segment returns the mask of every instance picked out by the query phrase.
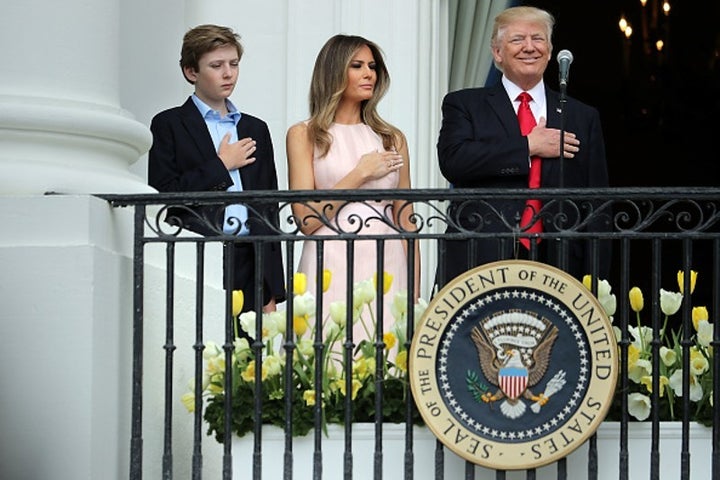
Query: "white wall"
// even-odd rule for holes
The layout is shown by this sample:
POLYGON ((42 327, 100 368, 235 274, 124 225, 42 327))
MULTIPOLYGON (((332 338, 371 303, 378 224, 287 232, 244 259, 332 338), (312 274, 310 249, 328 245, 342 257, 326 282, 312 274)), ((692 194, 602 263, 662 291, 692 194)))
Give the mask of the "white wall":
MULTIPOLYGON (((0 478, 9 480, 127 478, 129 465, 132 320, 132 210, 113 207, 89 193, 145 192, 150 119, 159 111, 182 103, 192 90, 181 75, 178 63, 182 35, 194 25, 209 22, 230 25, 241 34, 246 50, 233 100, 241 109, 267 120, 274 140, 280 187, 286 189, 285 132, 290 125, 307 117, 307 94, 314 58, 325 40, 336 33, 360 34, 378 43, 384 50, 393 81, 380 109, 385 118, 403 130, 409 141, 414 188, 443 186, 436 168, 435 144, 439 123, 439 106, 444 84, 443 0, 111 0, 55 2, 51 0, 31 0, 5 5, 0 20, 0 39, 4 45, 18 45, 9 50, 0 84, 0 252, 0 374, 5 386, 0 391, 0 402, 7 410, 0 418, 0 478), (46 190, 72 195, 44 196, 46 190)), ((160 478, 164 392, 161 384, 165 366, 164 251, 150 247, 146 253, 145 330, 144 478, 160 478)), ((187 253, 177 266, 176 327, 173 340, 177 346, 172 390, 174 478, 190 478, 191 418, 178 401, 191 377, 194 334, 194 257, 187 253)), ((221 340, 222 288, 210 280, 206 285, 206 339, 221 340)), ((213 439, 204 437, 204 478, 220 478, 221 451, 213 439)), ((432 252, 424 251, 424 279, 433 276, 432 252)), ((207 278, 220 278, 210 271, 207 278)))
POLYGON ((44 197, 18 196, 0 198, 0 217, 3 227, 0 237, 0 377, 4 385, 0 390, 0 445, 0 478, 9 480, 127 478, 130 416, 130 396, 132 294, 130 246, 126 241, 129 224, 126 211, 112 209, 105 201, 90 196, 62 196, 44 197))

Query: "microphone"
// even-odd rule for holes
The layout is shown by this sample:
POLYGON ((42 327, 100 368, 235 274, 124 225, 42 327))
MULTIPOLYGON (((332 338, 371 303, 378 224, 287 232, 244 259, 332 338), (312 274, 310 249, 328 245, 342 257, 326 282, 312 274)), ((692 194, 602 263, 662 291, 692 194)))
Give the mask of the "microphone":
POLYGON ((559 64, 559 82, 561 88, 566 88, 567 86, 569 71, 569 67, 573 60, 573 54, 568 50, 564 49, 559 52, 557 56, 557 60, 559 64))

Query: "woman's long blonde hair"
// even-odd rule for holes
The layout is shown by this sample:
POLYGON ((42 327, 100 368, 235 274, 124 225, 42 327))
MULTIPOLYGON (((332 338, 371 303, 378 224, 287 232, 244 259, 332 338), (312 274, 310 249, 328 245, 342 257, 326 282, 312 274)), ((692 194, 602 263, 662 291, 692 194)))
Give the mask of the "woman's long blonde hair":
POLYGON ((315 61, 309 95, 310 117, 308 123, 308 132, 310 139, 320 152, 320 156, 324 157, 328 152, 333 139, 328 130, 334 119, 336 110, 347 84, 347 72, 353 57, 359 48, 366 46, 370 48, 375 61, 377 78, 372 98, 361 103, 361 121, 366 124, 382 138, 384 148, 388 150, 397 149, 396 138, 400 138, 399 129, 381 119, 377 111, 377 105, 389 88, 390 79, 381 50, 376 44, 362 37, 338 34, 330 38, 321 49, 315 61))

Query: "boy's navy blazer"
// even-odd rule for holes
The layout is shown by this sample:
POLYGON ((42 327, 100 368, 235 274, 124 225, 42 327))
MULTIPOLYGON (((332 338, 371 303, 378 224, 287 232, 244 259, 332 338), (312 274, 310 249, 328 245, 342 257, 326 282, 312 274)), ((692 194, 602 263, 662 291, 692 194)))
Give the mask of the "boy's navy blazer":
MULTIPOLYGON (((190 96, 184 104, 159 113, 152 119, 151 126, 153 141, 149 156, 148 183, 161 192, 184 192, 225 191, 232 183, 232 179, 218 155, 204 120, 190 96)), ((239 170, 244 190, 277 190, 278 186, 273 147, 269 129, 264 120, 242 112, 237 127, 238 138, 252 137, 256 142, 255 161, 239 170)), ((224 208, 220 207, 189 208, 171 208, 166 219, 175 223, 182 222, 183 226, 204 235, 217 234, 222 231, 224 208), (209 228, 207 223, 198 219, 198 215, 208 220, 214 227, 209 228)), ((251 235, 272 234, 279 229, 277 203, 257 205, 250 205, 248 223, 251 235)), ((284 277, 280 246, 277 242, 266 242, 264 266, 266 280, 270 283, 272 292, 283 292, 284 277)))

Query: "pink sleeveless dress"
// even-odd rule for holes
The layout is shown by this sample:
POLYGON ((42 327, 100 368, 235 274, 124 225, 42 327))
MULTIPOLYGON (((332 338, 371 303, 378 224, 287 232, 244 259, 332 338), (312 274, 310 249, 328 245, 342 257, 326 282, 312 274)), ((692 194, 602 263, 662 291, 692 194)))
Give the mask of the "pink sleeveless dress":
MULTIPOLYGON (((384 151, 381 137, 365 124, 332 124, 329 131, 333 139, 329 153, 320 159, 316 150, 313 162, 316 190, 331 189, 356 166, 362 155, 377 150, 384 151)), ((339 232, 357 232, 361 234, 392 234, 396 231, 381 219, 393 220, 392 201, 368 202, 343 205, 336 216, 331 221, 333 228, 322 226, 310 235, 335 235, 339 232)), ((387 332, 395 320, 391 313, 391 304, 396 292, 407 289, 407 257, 402 240, 384 240, 384 271, 391 274, 393 278, 390 290, 384 297, 383 332, 387 332)), ((346 250, 346 241, 325 240, 324 245, 323 265, 318 270, 328 269, 333 273, 330 287, 323 295, 323 319, 328 318, 329 305, 336 300, 346 300, 346 250)), ((354 283, 373 278, 377 270, 377 255, 378 243, 374 240, 354 241, 354 283)), ((315 293, 317 242, 305 240, 298 269, 307 275, 308 289, 315 293)), ((367 182, 359 188, 365 189, 397 189, 400 174, 396 171, 379 179, 367 182)), ((354 327, 353 340, 356 345, 363 339, 372 340, 359 321, 354 327)), ((366 307, 363 312, 363 316, 372 336, 371 318, 366 307)), ((374 319, 377 319, 375 308, 377 299, 372 303, 374 319)))

